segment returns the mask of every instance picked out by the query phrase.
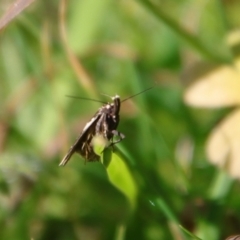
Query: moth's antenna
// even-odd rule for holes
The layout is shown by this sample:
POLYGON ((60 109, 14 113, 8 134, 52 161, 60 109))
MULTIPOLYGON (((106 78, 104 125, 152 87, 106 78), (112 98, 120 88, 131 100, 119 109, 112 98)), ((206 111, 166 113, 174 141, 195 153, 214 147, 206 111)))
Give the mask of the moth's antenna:
POLYGON ((145 92, 150 90, 156 86, 151 86, 153 87, 150 87, 138 93, 126 98, 127 99, 122 100, 121 103, 136 96, 141 94, 145 92))
POLYGON ((67 97, 78 99, 87 100, 101 103, 106 104, 108 104, 106 102, 94 99, 82 97, 80 97, 69 95, 64 95, 67 97))
POLYGON ((110 98, 112 98, 112 96, 102 93, 101 94, 101 95, 106 96, 110 98))

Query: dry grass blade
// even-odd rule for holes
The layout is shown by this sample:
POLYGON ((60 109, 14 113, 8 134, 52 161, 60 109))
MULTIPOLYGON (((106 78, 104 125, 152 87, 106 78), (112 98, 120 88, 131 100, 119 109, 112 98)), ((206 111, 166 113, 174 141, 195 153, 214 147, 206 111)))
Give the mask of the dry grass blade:
POLYGON ((1 18, 0 21, 0 31, 3 28, 13 19, 19 14, 27 7, 33 2, 36 0, 18 0, 13 3, 12 3, 6 12, 1 18))
POLYGON ((69 61, 72 67, 76 74, 81 85, 86 89, 94 96, 96 96, 96 91, 93 83, 92 80, 87 72, 84 68, 80 61, 74 54, 70 48, 67 40, 67 36, 65 24, 66 20, 66 0, 62 0, 60 4, 59 15, 60 32, 64 47, 69 61))

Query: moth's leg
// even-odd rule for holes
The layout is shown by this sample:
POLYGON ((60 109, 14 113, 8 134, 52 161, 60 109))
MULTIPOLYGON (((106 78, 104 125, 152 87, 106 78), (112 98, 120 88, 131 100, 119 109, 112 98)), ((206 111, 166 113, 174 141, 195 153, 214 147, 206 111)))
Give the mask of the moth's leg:
POLYGON ((112 141, 110 145, 111 146, 115 145, 117 143, 121 142, 125 137, 125 135, 121 133, 116 130, 112 130, 113 137, 116 136, 119 138, 114 141, 112 137, 112 141))
POLYGON ((122 141, 125 137, 125 135, 121 133, 116 130, 113 130, 112 132, 113 136, 111 140, 111 142, 109 146, 110 148, 111 146, 113 153, 114 151, 114 145, 122 141), (114 141, 114 136, 116 136, 119 138, 114 141))

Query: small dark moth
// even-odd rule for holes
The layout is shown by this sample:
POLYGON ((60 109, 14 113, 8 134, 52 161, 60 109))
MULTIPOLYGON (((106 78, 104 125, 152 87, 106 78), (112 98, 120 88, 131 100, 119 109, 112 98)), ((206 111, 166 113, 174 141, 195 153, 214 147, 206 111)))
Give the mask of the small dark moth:
POLYGON ((120 98, 117 94, 116 96, 112 98, 113 103, 108 103, 102 106, 93 117, 85 126, 80 136, 75 143, 70 149, 63 159, 60 163, 59 166, 65 165, 70 159, 73 153, 76 152, 86 159, 86 161, 99 161, 100 156, 95 153, 93 149, 92 142, 93 137, 98 135, 102 136, 106 139, 111 142, 111 145, 115 144, 123 139, 124 135, 116 130, 119 123, 119 114, 121 102, 120 103, 120 98), (119 139, 113 143, 113 137, 118 135, 119 139))
POLYGON ((107 103, 100 108, 89 122, 85 126, 82 132, 77 140, 62 160, 58 166, 63 166, 67 164, 71 157, 75 152, 79 153, 87 162, 95 161, 99 161, 100 156, 95 153, 93 148, 92 141, 95 136, 100 136, 110 142, 109 146, 112 146, 117 143, 123 140, 125 137, 124 135, 116 130, 118 126, 120 118, 119 114, 121 103, 122 102, 144 92, 154 88, 152 87, 125 99, 122 101, 120 101, 120 97, 117 95, 112 98, 112 103, 107 103), (118 137, 116 138, 113 137, 118 137))

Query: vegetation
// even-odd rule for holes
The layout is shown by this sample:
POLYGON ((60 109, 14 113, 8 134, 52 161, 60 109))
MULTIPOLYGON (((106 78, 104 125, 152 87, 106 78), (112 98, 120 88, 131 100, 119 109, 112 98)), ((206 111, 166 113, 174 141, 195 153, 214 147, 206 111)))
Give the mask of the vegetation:
POLYGON ((21 0, 14 6, 6 0, 0 3, 0 16, 7 16, 5 25, 0 17, 0 25, 5 26, 0 31, 0 205, 0 239, 68 240, 81 239, 101 240, 114 239, 118 240, 129 239, 147 240, 170 239, 194 239, 211 240, 226 239, 229 235, 240 234, 240 200, 239 169, 240 130, 238 108, 240 101, 238 50, 240 38, 234 30, 239 28, 239 19, 240 4, 238 0, 228 1, 187 0, 175 1, 126 0, 118 1, 103 0, 39 1, 21 0), (123 100, 152 86, 155 88, 122 103, 118 130, 127 137, 115 146, 114 151, 110 148, 103 152, 101 162, 85 163, 81 156, 76 153, 65 167, 58 167, 59 163, 87 123, 103 103, 81 100, 65 97, 69 95, 97 99, 106 102, 111 101, 107 95, 119 94, 123 100))

